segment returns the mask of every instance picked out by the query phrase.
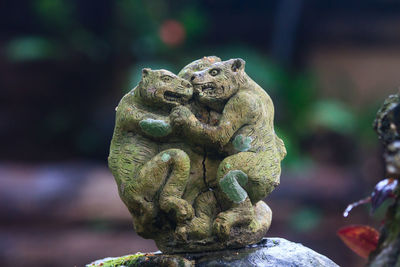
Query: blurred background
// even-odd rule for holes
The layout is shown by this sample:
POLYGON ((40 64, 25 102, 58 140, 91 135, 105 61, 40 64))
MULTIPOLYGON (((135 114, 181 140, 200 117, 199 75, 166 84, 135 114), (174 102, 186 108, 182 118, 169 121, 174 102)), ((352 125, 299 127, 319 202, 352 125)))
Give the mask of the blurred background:
POLYGON ((356 208, 347 219, 341 216, 346 205, 369 194, 376 182, 383 178, 381 147, 371 127, 378 107, 389 94, 397 92, 400 79, 400 2, 388 0, 307 1, 295 0, 265 1, 121 0, 113 1, 85 0, 0 1, 0 261, 2 266, 81 266, 98 258, 157 250, 153 241, 140 238, 133 231, 129 214, 118 197, 116 187, 106 162, 114 124, 115 108, 120 98, 138 83, 142 67, 164 68, 177 73, 184 65, 203 56, 216 55, 224 59, 240 57, 246 61, 246 72, 271 95, 276 107, 276 130, 287 145, 288 155, 283 162, 281 184, 266 200, 274 212, 274 219, 268 236, 285 238, 305 245, 327 256, 342 266, 362 266, 366 261, 350 251, 336 236, 336 231, 343 226, 353 224, 367 224, 379 228, 387 206, 383 205, 373 216, 369 215, 368 206, 356 208))

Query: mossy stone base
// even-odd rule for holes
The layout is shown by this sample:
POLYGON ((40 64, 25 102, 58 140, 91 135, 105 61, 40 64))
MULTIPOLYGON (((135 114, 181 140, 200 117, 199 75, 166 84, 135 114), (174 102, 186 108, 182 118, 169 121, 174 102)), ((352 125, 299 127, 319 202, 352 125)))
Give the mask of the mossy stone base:
POLYGON ((157 252, 155 253, 138 253, 130 255, 119 257, 110 257, 99 260, 86 265, 86 267, 124 267, 133 267, 137 266, 146 267, 154 266, 167 267, 189 267, 194 266, 194 262, 177 255, 164 255, 157 252))

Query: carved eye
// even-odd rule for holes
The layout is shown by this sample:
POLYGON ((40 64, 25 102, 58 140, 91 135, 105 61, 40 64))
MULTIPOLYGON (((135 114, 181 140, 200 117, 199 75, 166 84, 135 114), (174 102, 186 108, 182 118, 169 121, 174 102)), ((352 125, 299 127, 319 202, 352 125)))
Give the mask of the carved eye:
POLYGON ((162 76, 161 79, 163 82, 168 82, 172 80, 172 77, 168 76, 162 76))
POLYGON ((213 70, 209 70, 211 71, 209 72, 211 76, 215 76, 219 74, 220 72, 220 70, 218 69, 211 69, 213 70))

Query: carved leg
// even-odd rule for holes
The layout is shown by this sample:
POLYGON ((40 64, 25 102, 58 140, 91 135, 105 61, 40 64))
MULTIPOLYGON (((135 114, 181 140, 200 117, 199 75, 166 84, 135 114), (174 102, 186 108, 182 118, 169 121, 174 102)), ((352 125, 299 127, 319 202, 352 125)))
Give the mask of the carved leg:
POLYGON ((153 224, 159 210, 155 207, 153 202, 149 202, 140 197, 131 198, 129 205, 129 210, 132 216, 135 232, 145 238, 153 238, 157 233, 157 228, 154 227, 153 224))
POLYGON ((272 212, 269 206, 263 201, 260 201, 253 205, 255 212, 255 220, 250 224, 250 228, 251 228, 253 232, 261 232, 263 237, 266 234, 271 224, 272 218, 272 212))
POLYGON ((160 194, 159 203, 161 209, 167 213, 171 211, 175 213, 178 224, 194 217, 194 213, 193 208, 186 200, 182 199, 182 196, 186 187, 190 172, 190 160, 187 154, 183 151, 179 149, 168 149, 158 154, 155 158, 160 158, 161 163, 160 164, 162 173, 167 176, 167 180, 160 194))
POLYGON ((255 218, 254 208, 252 203, 256 203, 268 195, 279 183, 280 167, 279 162, 270 157, 271 153, 267 152, 256 153, 250 152, 242 152, 228 157, 223 160, 219 166, 217 173, 218 187, 218 199, 223 205, 224 212, 219 213, 213 227, 215 232, 220 238, 224 239, 228 237, 233 226, 238 225, 249 225, 255 218))
POLYGON ((158 146, 155 142, 141 136, 133 134, 132 132, 119 132, 116 128, 113 138, 110 150, 110 154, 108 160, 109 166, 117 183, 119 191, 124 190, 124 187, 133 183, 137 176, 139 171, 145 163, 151 160, 158 152, 158 146))
POLYGON ((186 185, 186 182, 189 176, 190 166, 190 161, 186 153, 181 150, 175 149, 168 149, 156 155, 144 164, 138 173, 130 179, 129 183, 122 183, 119 189, 121 197, 134 218, 135 225, 135 229, 150 228, 158 214, 157 202, 155 204, 157 192, 161 191, 159 199, 160 208, 166 212, 173 210, 175 212, 178 222, 180 222, 193 217, 193 209, 189 203, 181 198, 186 185))
POLYGON ((246 237, 248 244, 258 242, 267 232, 271 223, 272 213, 269 207, 263 201, 259 201, 256 205, 251 205, 250 201, 247 198, 246 201, 235 207, 225 212, 220 213, 214 223, 214 229, 221 240, 229 239, 230 240, 236 240, 242 236, 246 237), (231 231, 232 226, 236 228, 235 230, 231 231))
POLYGON ((217 213, 217 202, 212 191, 208 191, 203 193, 197 197, 194 204, 195 212, 195 217, 189 222, 185 224, 178 226, 175 233, 176 236, 179 240, 186 241, 188 238, 192 240, 195 239, 204 239, 212 236, 212 224, 217 213))
POLYGON ((220 239, 226 239, 229 237, 232 227, 240 225, 246 226, 250 224, 255 218, 254 209, 248 197, 244 201, 238 204, 232 204, 232 207, 226 211, 219 213, 213 224, 213 229, 220 239))
POLYGON ((247 165, 247 170, 244 171, 248 174, 248 183, 244 187, 250 198, 253 204, 255 204, 259 201, 263 199, 267 196, 279 185, 280 181, 281 168, 280 165, 280 158, 277 158, 277 154, 269 151, 265 151, 253 155, 247 165))
POLYGON ((232 201, 238 202, 238 200, 234 194, 239 194, 240 187, 246 191, 252 203, 254 204, 263 199, 274 190, 274 189, 279 183, 280 171, 280 159, 275 157, 276 153, 272 153, 269 151, 256 153, 250 152, 242 152, 228 157, 223 160, 219 166, 217 173, 217 178, 219 182, 219 188, 225 193, 227 187, 236 188, 231 195, 227 194, 227 197, 232 201), (247 180, 243 175, 243 172, 247 176, 247 180), (230 180, 237 180, 235 181, 230 182, 230 180), (233 176, 236 179, 232 179, 233 176))

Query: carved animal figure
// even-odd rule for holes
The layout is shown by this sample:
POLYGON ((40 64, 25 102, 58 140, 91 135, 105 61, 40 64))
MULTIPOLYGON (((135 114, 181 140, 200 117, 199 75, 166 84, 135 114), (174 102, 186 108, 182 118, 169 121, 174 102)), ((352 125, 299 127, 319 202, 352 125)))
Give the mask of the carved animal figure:
POLYGON ((189 175, 190 169, 190 158, 183 150, 174 148, 163 150, 161 144, 155 140, 173 142, 175 134, 172 129, 169 122, 169 112, 171 108, 187 102, 192 96, 192 87, 189 82, 165 70, 158 70, 142 69, 142 79, 138 85, 122 98, 116 110, 116 124, 110 148, 109 166, 117 183, 120 196, 132 215, 136 232, 146 238, 154 238, 160 231, 161 227, 157 225, 159 218, 159 208, 166 213, 172 213, 175 217, 176 223, 182 223, 192 218, 194 214, 192 206, 187 201, 182 199, 189 175))
MULTIPOLYGON (((203 177, 205 188, 197 188, 198 192, 194 204, 195 212, 195 216, 184 224, 179 225, 176 230, 176 238, 186 243, 190 240, 202 240, 203 244, 205 239, 213 240, 212 233, 212 224, 218 212, 218 204, 212 191, 208 191, 209 187, 206 181, 208 177, 215 175, 217 168, 220 160, 211 159, 207 157, 207 153, 203 150, 203 145, 199 145, 202 147, 198 152, 203 157, 202 164, 203 177)), ((209 67, 216 62, 221 62, 221 58, 214 56, 208 56, 194 61, 182 68, 182 69, 178 74, 178 76, 189 81, 193 74, 198 71, 205 69, 209 67)), ((205 123, 215 125, 221 115, 219 113, 212 111, 200 105, 196 102, 191 101, 190 105, 186 105, 199 120, 205 123)), ((192 185, 192 190, 187 189, 184 197, 188 198, 189 193, 194 194, 196 190, 192 185)))
POLYGON ((214 186, 218 192, 219 203, 224 204, 223 210, 214 222, 214 231, 222 238, 228 238, 232 226, 240 224, 251 224, 255 218, 254 210, 252 205, 264 198, 279 184, 280 170, 280 162, 286 154, 286 150, 282 141, 275 133, 273 128, 274 108, 271 100, 267 93, 246 74, 244 70, 245 62, 241 59, 234 59, 226 61, 213 63, 209 68, 196 72, 192 75, 191 80, 197 100, 201 104, 218 112, 222 112, 222 116, 217 125, 213 126, 200 121, 192 114, 188 108, 181 106, 174 108, 171 116, 176 127, 182 127, 185 136, 190 136, 190 139, 200 144, 208 144, 210 148, 218 147, 221 154, 228 156, 221 163, 218 168, 216 180, 214 186))
MULTIPOLYGON (((184 67, 177 75, 180 77, 189 81, 195 72, 203 70, 209 67, 213 64, 217 62, 221 62, 221 58, 214 56, 208 56, 194 61, 184 67)), ((210 125, 216 125, 221 115, 221 114, 210 109, 203 105, 199 105, 198 101, 191 101, 189 107, 193 114, 201 121, 210 125)))

